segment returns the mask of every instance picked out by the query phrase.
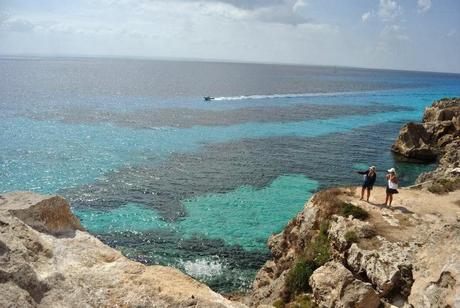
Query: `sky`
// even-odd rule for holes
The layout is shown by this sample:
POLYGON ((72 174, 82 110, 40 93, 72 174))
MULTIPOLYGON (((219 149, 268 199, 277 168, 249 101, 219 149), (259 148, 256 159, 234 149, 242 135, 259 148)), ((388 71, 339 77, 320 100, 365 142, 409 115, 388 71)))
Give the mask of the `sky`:
POLYGON ((227 60, 233 61, 345 66, 449 72, 460 73, 460 0, 210 0, 0 0, 0 55, 113 56, 134 57, 227 60))

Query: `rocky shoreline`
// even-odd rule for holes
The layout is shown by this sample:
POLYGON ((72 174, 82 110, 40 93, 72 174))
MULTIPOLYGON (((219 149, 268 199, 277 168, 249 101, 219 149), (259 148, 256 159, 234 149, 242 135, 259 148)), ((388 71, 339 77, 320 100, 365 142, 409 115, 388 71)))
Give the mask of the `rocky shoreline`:
POLYGON ((57 196, 43 196, 28 192, 7 193, 0 197, 0 307, 273 307, 460 307, 460 192, 459 187, 460 99, 442 99, 426 109, 422 123, 409 123, 403 127, 392 151, 411 159, 426 161, 439 161, 437 169, 432 172, 420 175, 415 189, 403 188, 397 196, 393 207, 381 206, 378 201, 384 200, 385 189, 381 187, 375 187, 369 203, 359 200, 356 187, 331 189, 318 192, 306 204, 302 212, 289 222, 282 232, 269 238, 268 244, 273 256, 257 274, 250 294, 238 296, 238 301, 232 301, 214 292, 210 288, 175 269, 161 266, 147 266, 130 260, 86 232, 72 213, 66 200, 57 196))
POLYGON ((455 307, 460 305, 460 190, 441 196, 425 191, 401 189, 395 208, 381 206, 375 201, 384 198, 384 188, 377 187, 369 203, 360 200, 355 188, 332 189, 319 192, 310 199, 303 211, 294 218, 281 233, 271 237, 268 243, 274 257, 258 272, 251 295, 246 298, 246 303, 252 306, 267 304, 279 307, 296 307, 299 301, 308 302, 310 306, 331 307, 392 307, 455 307), (289 281, 308 277, 304 286, 299 287, 289 281), (343 211, 346 207, 363 210, 366 214, 361 216, 353 211, 343 211), (326 240, 321 239, 326 234, 326 240))
POLYGON ((44 196, 28 192, 16 192, 2 195, 0 201, 0 307, 171 307, 245 307, 241 303, 233 302, 214 292, 210 288, 173 268, 161 266, 148 266, 129 260, 120 253, 106 245, 84 230, 77 217, 72 214, 66 200, 57 196, 44 196))
POLYGON ((401 189, 394 207, 381 206, 377 200, 384 200, 384 188, 375 188, 369 203, 360 201, 355 188, 332 189, 319 192, 312 197, 301 213, 291 221, 281 233, 272 236, 268 242, 274 258, 268 261, 258 273, 253 285, 253 292, 244 300, 251 306, 266 304, 278 307, 444 307, 460 307, 460 98, 438 100, 424 112, 423 123, 408 123, 401 130, 398 138, 393 146, 392 151, 408 159, 420 162, 438 162, 437 170, 419 175, 415 189, 401 189))
POLYGON ((420 174, 416 182, 418 183, 420 188, 426 188, 433 192, 437 192, 442 193, 460 188, 460 98, 446 98, 434 102, 431 107, 426 108, 423 118, 422 123, 407 123, 401 130, 398 138, 392 147, 392 151, 409 159, 425 162, 431 162, 436 161, 438 165, 435 171, 420 174))

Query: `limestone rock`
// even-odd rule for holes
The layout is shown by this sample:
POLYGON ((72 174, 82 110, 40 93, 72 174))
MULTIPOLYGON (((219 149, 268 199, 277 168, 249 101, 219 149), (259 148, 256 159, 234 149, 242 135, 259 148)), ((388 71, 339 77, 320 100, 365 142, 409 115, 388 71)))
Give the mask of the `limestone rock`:
POLYGON ((272 304, 282 296, 287 274, 300 257, 305 257, 305 250, 317 233, 320 225, 325 221, 329 222, 327 233, 331 249, 329 262, 315 270, 309 281, 314 302, 322 307, 361 307, 375 307, 380 301, 383 307, 460 307, 460 223, 458 205, 460 198, 460 189, 445 195, 435 195, 426 191, 401 188, 394 205, 390 208, 379 206, 374 200, 385 200, 385 187, 374 187, 370 202, 359 201, 359 194, 353 194, 353 188, 346 188, 323 191, 314 195, 299 214, 291 221, 281 233, 272 237, 269 243, 274 255, 257 274, 248 303, 256 307, 260 304, 272 304), (339 216, 335 208, 342 203, 350 203, 369 212, 369 218, 365 221, 339 216), (354 233, 354 243, 348 243, 346 233, 354 233))
POLYGON ((380 299, 370 283, 366 283, 354 278, 353 274, 340 263, 331 261, 316 270, 310 278, 309 283, 312 288, 315 301, 322 307, 335 307, 339 308, 343 307, 372 308, 380 306, 380 299))
POLYGON ((9 199, 0 200, 0 209, 9 210, 12 214, 21 220, 25 223, 38 231, 56 235, 60 235, 71 234, 77 230, 84 231, 84 228, 82 227, 78 218, 72 214, 68 202, 63 198, 59 196, 53 196, 49 197, 36 195, 32 193, 22 193, 23 202, 19 203, 15 201, 15 195, 18 193, 9 194, 9 199), (36 202, 31 202, 32 199, 36 202))
POLYGON ((362 249, 356 244, 352 244, 348 252, 347 263, 354 272, 366 276, 382 296, 386 296, 397 287, 399 293, 406 297, 410 294, 410 290, 413 282, 412 273, 412 267, 410 257, 410 253, 406 247, 401 247, 399 244, 383 241, 381 246, 376 250, 368 250, 362 249))
MULTIPOLYGON (((460 183, 460 177, 449 173, 452 169, 458 167, 460 154, 460 98, 447 98, 434 102, 431 107, 425 109, 422 123, 408 123, 401 129, 398 138, 392 147, 392 151, 408 158, 427 162, 440 161, 437 169, 431 172, 420 174, 417 180, 417 183, 435 182, 435 191, 444 191, 443 186, 439 181, 446 180, 452 182, 454 186, 460 183)), ((418 186, 424 188, 429 188, 431 184, 427 185, 418 186)))
POLYGON ((346 217, 338 216, 333 216, 329 229, 329 237, 334 241, 332 241, 335 246, 339 251, 343 251, 347 249, 351 244, 347 239, 347 234, 353 233, 358 239, 363 238, 368 238, 374 236, 375 232, 368 222, 363 221, 346 217))
POLYGON ((431 107, 426 108, 425 112, 423 116, 423 122, 428 122, 447 121, 451 120, 455 117, 459 117, 460 115, 458 108, 460 99, 456 98, 452 99, 447 98, 443 99, 437 101, 433 103, 431 107))
POLYGON ((267 262, 259 271, 253 284, 253 289, 247 301, 253 306, 257 306, 263 304, 271 304, 282 296, 287 273, 293 264, 297 256, 303 251, 313 235, 315 226, 318 227, 318 219, 320 212, 318 205, 310 200, 306 205, 303 211, 290 221, 281 233, 271 236, 268 241, 268 246, 271 250, 274 259, 267 262))
POLYGON ((71 213, 67 203, 61 197, 46 197, 31 193, 4 194, 0 200, 0 307, 191 307, 245 307, 243 304, 231 301, 214 292, 206 286, 176 269, 160 266, 148 266, 129 260, 120 253, 104 244, 82 229, 77 219, 71 213))
POLYGON ((451 226, 447 225, 442 228, 417 252, 415 265, 418 269, 414 273, 414 283, 412 287, 408 302, 415 307, 460 307, 460 230, 457 225, 451 226))
POLYGON ((438 154, 436 148, 432 146, 432 140, 425 127, 421 124, 411 122, 405 125, 400 131, 398 139, 392 147, 392 151, 393 151, 406 157, 430 162, 435 160, 438 154))
POLYGON ((437 157, 445 152, 444 147, 460 137, 460 99, 456 98, 453 99, 444 99, 436 102, 430 107, 425 110, 422 123, 407 123, 401 130, 399 136, 392 148, 393 151, 408 158, 430 162, 436 160, 437 157))

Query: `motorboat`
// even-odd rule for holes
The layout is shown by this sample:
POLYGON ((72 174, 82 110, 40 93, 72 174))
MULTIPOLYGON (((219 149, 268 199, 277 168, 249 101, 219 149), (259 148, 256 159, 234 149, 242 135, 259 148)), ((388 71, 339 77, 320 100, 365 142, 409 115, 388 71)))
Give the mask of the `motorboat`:
POLYGON ((214 99, 214 97, 209 96, 205 96, 204 99, 206 101, 210 101, 214 99))

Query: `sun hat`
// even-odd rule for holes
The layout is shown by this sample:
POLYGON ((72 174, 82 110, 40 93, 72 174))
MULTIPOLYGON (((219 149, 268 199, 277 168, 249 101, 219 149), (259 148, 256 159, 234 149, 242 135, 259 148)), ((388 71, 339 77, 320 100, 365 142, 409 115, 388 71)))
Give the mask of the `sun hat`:
POLYGON ((395 168, 392 168, 386 171, 390 172, 388 173, 396 173, 396 172, 395 168))

